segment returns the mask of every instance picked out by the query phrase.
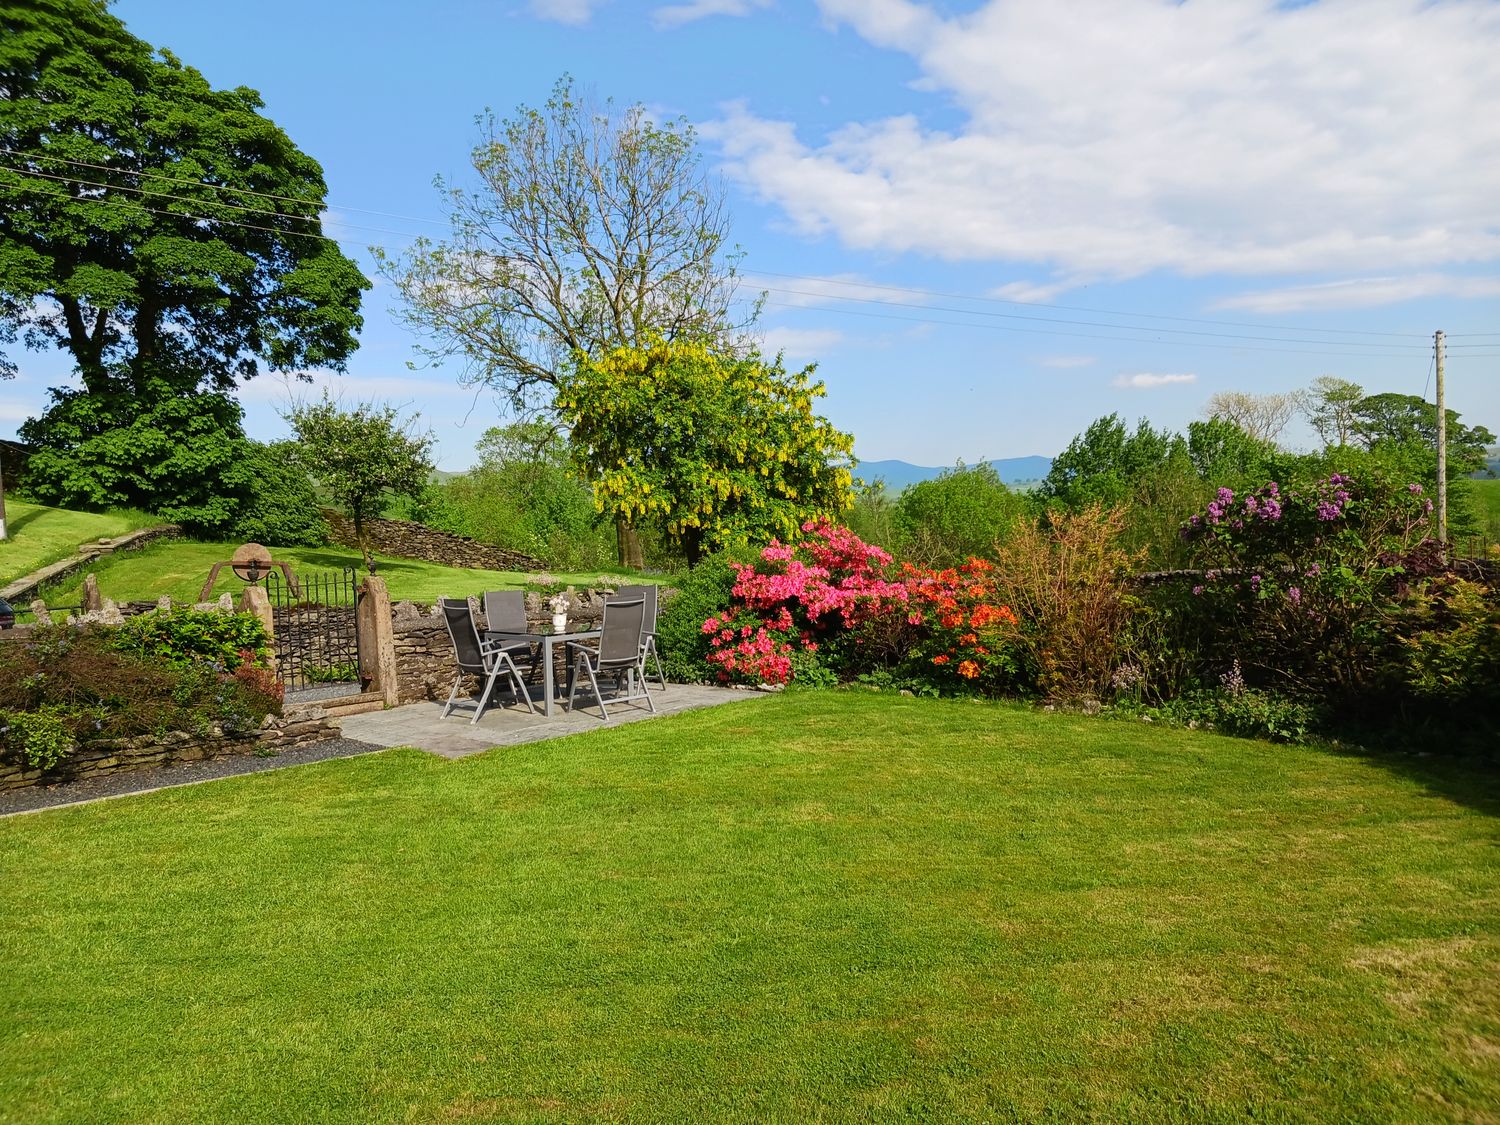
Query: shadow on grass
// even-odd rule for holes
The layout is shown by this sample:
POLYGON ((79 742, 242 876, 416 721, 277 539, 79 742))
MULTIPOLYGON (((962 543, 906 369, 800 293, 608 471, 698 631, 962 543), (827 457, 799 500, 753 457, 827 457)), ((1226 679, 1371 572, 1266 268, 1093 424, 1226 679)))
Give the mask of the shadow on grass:
POLYGON ((1350 741, 1327 751, 1373 763, 1398 776, 1414 781, 1437 795, 1493 817, 1500 817, 1500 720, 1481 719, 1462 733, 1419 727, 1378 732, 1357 732, 1350 741))

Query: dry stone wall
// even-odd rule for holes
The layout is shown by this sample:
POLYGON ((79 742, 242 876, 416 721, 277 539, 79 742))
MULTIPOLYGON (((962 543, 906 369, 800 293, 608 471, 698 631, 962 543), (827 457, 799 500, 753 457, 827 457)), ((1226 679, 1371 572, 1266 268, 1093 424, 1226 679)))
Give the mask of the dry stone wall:
POLYGON ((45 771, 28 768, 22 763, 0 761, 0 790, 51 784, 175 763, 285 750, 308 743, 340 736, 339 720, 327 716, 319 706, 288 706, 282 716, 268 715, 259 731, 246 735, 229 735, 216 726, 205 735, 172 732, 160 737, 150 735, 92 742, 76 749, 55 767, 45 771))
MULTIPOLYGON (((397 520, 372 519, 364 521, 371 549, 378 553, 430 562, 440 565, 474 569, 536 571, 544 565, 538 560, 525 554, 481 543, 470 538, 437 530, 418 523, 397 520)), ((359 546, 352 520, 333 509, 323 509, 322 514, 329 526, 334 543, 350 547, 359 546)))

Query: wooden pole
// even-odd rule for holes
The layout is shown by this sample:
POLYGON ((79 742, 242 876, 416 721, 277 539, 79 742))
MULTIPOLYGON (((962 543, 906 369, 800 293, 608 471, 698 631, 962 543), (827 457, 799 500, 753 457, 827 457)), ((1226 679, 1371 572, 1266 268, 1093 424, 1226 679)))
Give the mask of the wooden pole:
POLYGON ((5 541, 7 538, 5 504, 5 494, 3 472, 3 459, 4 455, 3 448, 0 448, 0 541, 5 541))
POLYGON ((1436 434, 1437 452, 1437 499, 1438 525, 1437 538, 1440 543, 1447 544, 1447 433, 1444 372, 1444 331, 1438 330, 1434 335, 1437 426, 1436 434))

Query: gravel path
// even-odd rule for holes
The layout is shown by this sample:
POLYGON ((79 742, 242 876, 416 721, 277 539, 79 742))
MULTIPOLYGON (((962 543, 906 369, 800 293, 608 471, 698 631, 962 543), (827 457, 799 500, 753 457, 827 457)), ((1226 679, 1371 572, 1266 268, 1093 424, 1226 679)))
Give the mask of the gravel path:
POLYGON ((203 761, 175 764, 144 770, 126 772, 50 786, 37 786, 0 792, 0 816, 4 816, 192 783, 380 751, 385 747, 346 738, 334 738, 304 745, 270 756, 246 755, 203 761))

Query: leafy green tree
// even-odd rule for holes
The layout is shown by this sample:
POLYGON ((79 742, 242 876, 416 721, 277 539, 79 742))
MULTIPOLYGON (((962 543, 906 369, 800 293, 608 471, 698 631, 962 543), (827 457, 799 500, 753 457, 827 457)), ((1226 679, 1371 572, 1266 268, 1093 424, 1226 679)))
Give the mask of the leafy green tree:
MULTIPOLYGON (((619 347, 645 347, 651 338, 729 340, 735 331, 731 306, 737 284, 722 186, 702 171, 694 131, 685 119, 657 121, 639 103, 624 108, 592 102, 564 76, 542 109, 522 106, 511 119, 482 118, 485 135, 470 157, 482 186, 474 191, 444 187, 453 234, 442 242, 421 239, 402 257, 376 256, 405 301, 405 321, 428 342, 422 347, 434 362, 458 358, 467 378, 508 395, 518 407, 550 408, 575 354, 597 362, 619 347)), ((640 564, 628 523, 621 522, 621 564, 640 564)))
POLYGON ((1256 438, 1230 420, 1222 417, 1188 423, 1187 454, 1194 470, 1201 480, 1215 486, 1236 486, 1252 479, 1264 479, 1264 462, 1277 450, 1273 443, 1256 438))
POLYGON ((276 546, 320 546, 328 542, 328 527, 321 514, 318 496, 311 480, 298 459, 295 444, 285 441, 268 444, 246 441, 240 468, 245 478, 246 501, 232 528, 234 539, 276 546))
POLYGON ((1139 481, 1183 450, 1183 439, 1167 430, 1154 430, 1146 419, 1140 419, 1134 432, 1129 431, 1119 415, 1112 413, 1095 421, 1056 458, 1035 494, 1039 502, 1078 511, 1093 503, 1115 506, 1129 501, 1139 481))
POLYGON ((959 461, 954 468, 944 470, 936 479, 915 483, 904 491, 897 502, 896 521, 904 551, 916 561, 935 566, 957 565, 972 556, 990 557, 1026 508, 1023 498, 1006 487, 993 465, 983 461, 970 467, 959 461))
POLYGON ((1355 438, 1356 408, 1366 396, 1362 387, 1357 383, 1331 376, 1323 376, 1316 379, 1301 399, 1301 407, 1310 424, 1326 448, 1350 445, 1355 438))
MULTIPOLYGON (((1384 393, 1361 399, 1353 410, 1353 433, 1371 451, 1383 447, 1404 446, 1432 451, 1431 456, 1435 458, 1437 430, 1437 406, 1417 396, 1392 393, 1384 393)), ((1460 422, 1458 411, 1446 410, 1449 476, 1453 477, 1483 470, 1486 465, 1486 447, 1495 441, 1495 435, 1483 426, 1471 427, 1460 422)))
POLYGON ((805 520, 835 516, 850 506, 852 438, 814 413, 814 402, 825 394, 823 384, 810 382, 812 367, 793 374, 755 354, 742 358, 726 355, 709 342, 655 339, 642 346, 620 347, 598 361, 583 356, 559 389, 557 409, 569 427, 579 468, 592 483, 598 508, 627 521, 656 520, 693 565, 708 551, 747 542, 794 536, 805 520))
POLYGON ((349 512, 366 566, 373 574, 376 568, 368 546, 366 520, 378 515, 391 496, 420 496, 433 469, 430 434, 414 432, 414 422, 402 422, 396 408, 363 402, 345 411, 325 393, 318 402, 299 404, 285 416, 296 438, 296 457, 324 491, 349 512))
POLYGON ((264 103, 251 89, 214 90, 199 72, 136 38, 97 0, 31 0, 0 4, 0 279, 0 341, 69 351, 89 396, 127 391, 141 399, 205 388, 223 392, 257 373, 261 362, 278 371, 341 366, 356 346, 361 291, 369 285, 353 262, 320 233, 326 189, 320 167, 259 111, 264 103))
POLYGON ((244 461, 246 443, 241 426, 242 409, 232 398, 217 392, 174 394, 160 385, 148 384, 143 395, 124 388, 100 394, 74 389, 52 390, 53 405, 43 416, 22 425, 21 438, 36 447, 28 463, 28 492, 40 502, 73 509, 144 508, 200 534, 226 534, 245 507, 249 478, 244 461))

